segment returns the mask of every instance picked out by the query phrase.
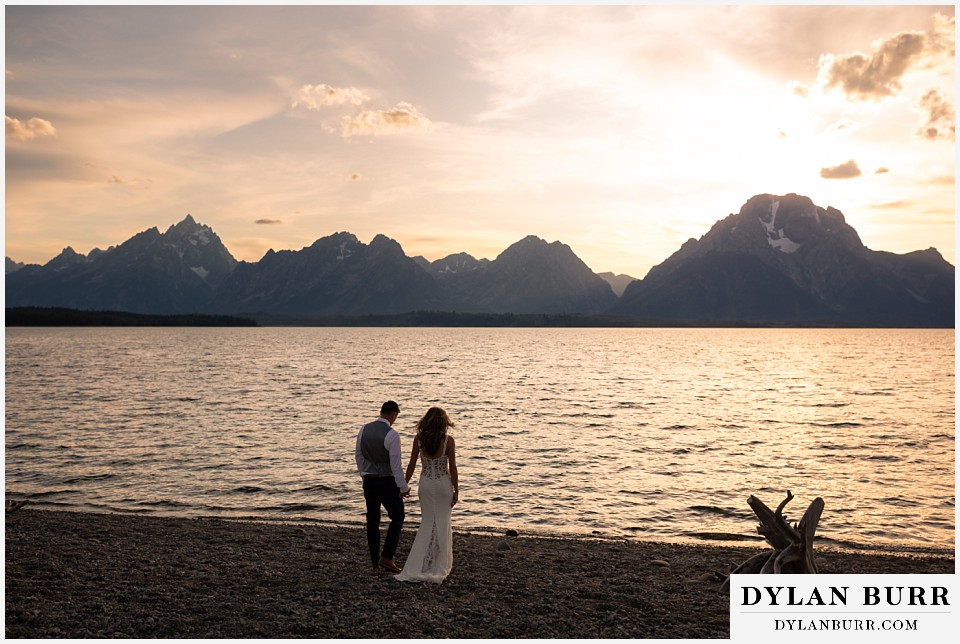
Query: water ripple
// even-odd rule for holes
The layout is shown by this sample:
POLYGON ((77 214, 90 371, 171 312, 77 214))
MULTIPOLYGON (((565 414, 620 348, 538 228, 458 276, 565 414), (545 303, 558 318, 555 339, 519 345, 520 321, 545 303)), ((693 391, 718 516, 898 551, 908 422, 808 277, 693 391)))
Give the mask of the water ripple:
MULTIPOLYGON (((444 405, 454 418, 462 492, 454 517, 457 528, 539 527, 561 532, 718 541, 754 541, 756 521, 745 501, 752 494, 776 508, 789 487, 798 497, 786 510, 797 516, 818 495, 827 502, 819 535, 831 543, 883 549, 954 548, 954 343, 952 330, 522 329, 38 329, 6 329, 6 487, 9 498, 29 498, 41 506, 166 515, 362 521, 364 500, 353 460, 355 434, 387 398, 399 400, 403 413, 397 423, 406 462, 418 414, 433 404, 444 405), (390 347, 390 361, 378 362, 384 346, 390 347)), ((415 494, 407 507, 418 512, 415 494)))

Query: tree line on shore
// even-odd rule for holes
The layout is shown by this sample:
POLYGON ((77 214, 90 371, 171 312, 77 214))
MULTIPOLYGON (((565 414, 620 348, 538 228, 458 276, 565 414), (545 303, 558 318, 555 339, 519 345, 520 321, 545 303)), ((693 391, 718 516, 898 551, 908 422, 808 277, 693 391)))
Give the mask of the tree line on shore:
POLYGON ((121 327, 125 326, 216 327, 245 327, 258 326, 255 321, 248 318, 218 315, 187 314, 183 315, 162 315, 142 314, 114 311, 86 311, 63 308, 20 307, 5 309, 5 326, 108 326, 121 327))
MULTIPOLYGON (((194 314, 164 315, 140 314, 117 311, 89 311, 65 308, 16 307, 5 309, 5 323, 7 327, 42 326, 86 326, 203 327, 309 326, 320 327, 428 327, 543 328, 750 328, 783 327, 784 324, 761 323, 740 321, 682 321, 622 316, 579 314, 478 314, 438 311, 419 311, 397 314, 344 316, 291 316, 256 314, 245 316, 194 314)), ((791 327, 838 327, 836 323, 826 324, 796 323, 791 327)))

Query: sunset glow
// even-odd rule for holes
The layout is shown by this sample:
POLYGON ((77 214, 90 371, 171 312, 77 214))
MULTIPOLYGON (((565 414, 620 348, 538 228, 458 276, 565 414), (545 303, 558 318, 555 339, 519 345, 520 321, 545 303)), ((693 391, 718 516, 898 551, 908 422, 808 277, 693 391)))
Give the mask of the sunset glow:
POLYGON ((344 229, 368 243, 379 232, 397 240, 408 254, 434 259, 460 251, 489 259, 528 234, 567 243, 594 270, 641 276, 757 193, 797 193, 841 210, 869 248, 900 253, 934 247, 955 264, 954 8, 947 6, 670 6, 555 7, 461 6, 129 7, 6 7, 6 255, 19 262, 45 263, 69 245, 82 253, 116 244, 153 225, 165 229, 189 213, 215 230, 236 258, 255 262, 269 249, 297 249, 344 229))

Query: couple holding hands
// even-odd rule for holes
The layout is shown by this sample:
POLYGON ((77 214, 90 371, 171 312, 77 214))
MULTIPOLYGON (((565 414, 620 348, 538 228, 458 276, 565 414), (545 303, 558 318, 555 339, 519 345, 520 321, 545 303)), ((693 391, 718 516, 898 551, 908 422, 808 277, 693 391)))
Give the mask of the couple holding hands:
POLYGON ((449 575, 453 564, 451 510, 458 501, 458 476, 455 454, 455 441, 447 432, 453 424, 445 411, 438 407, 431 407, 416 425, 416 434, 406 471, 402 470, 399 434, 392 427, 400 412, 398 404, 392 400, 382 404, 379 418, 361 427, 356 440, 356 463, 363 480, 363 489, 366 506, 366 532, 373 568, 383 568, 399 574, 394 578, 403 581, 424 581, 440 583, 449 575), (421 511, 421 523, 402 571, 394 560, 405 515, 403 499, 410 495, 410 482, 419 460, 422 466, 418 490, 421 511), (386 509, 390 522, 382 551, 380 547, 381 506, 386 509))

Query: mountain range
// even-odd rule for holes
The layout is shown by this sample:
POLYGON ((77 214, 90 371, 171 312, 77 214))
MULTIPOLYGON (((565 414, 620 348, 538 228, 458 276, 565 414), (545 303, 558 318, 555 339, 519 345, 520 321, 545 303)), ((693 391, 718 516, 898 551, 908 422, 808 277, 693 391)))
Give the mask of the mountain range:
POLYGON ((793 194, 778 196, 763 194, 749 199, 739 211, 716 223, 701 239, 689 239, 678 251, 648 272, 644 279, 630 284, 612 312, 625 315, 640 315, 676 320, 728 320, 788 322, 824 320, 857 325, 912 326, 954 326, 955 269, 933 248, 901 255, 867 249, 839 210, 817 207, 809 198, 793 194))
POLYGON ((350 232, 337 232, 299 250, 268 251, 258 262, 237 262, 211 228, 187 217, 163 233, 153 227, 114 247, 82 255, 69 247, 44 265, 23 265, 6 258, 6 307, 38 306, 158 314, 204 313, 321 316, 392 314, 416 311, 449 311, 484 314, 598 314, 659 319, 667 323, 696 321, 952 327, 954 323, 954 268, 934 248, 900 255, 867 249, 838 209, 817 207, 808 197, 791 194, 783 196, 759 195, 749 199, 739 212, 720 220, 700 239, 691 239, 639 281, 624 275, 595 274, 567 245, 528 235, 490 261, 459 252, 432 262, 422 257, 408 257, 396 241, 379 234, 367 245, 350 232))
MULTIPOLYGON (((121 244, 106 250, 95 249, 85 256, 68 247, 45 265, 27 265, 6 275, 6 306, 64 307, 85 310, 105 310, 159 314, 197 313, 208 311, 211 298, 225 278, 233 272, 238 263, 213 231, 188 216, 162 234, 156 227, 139 233, 121 244)), ((8 257, 7 270, 12 265, 8 257)))

